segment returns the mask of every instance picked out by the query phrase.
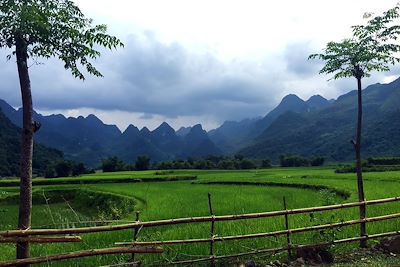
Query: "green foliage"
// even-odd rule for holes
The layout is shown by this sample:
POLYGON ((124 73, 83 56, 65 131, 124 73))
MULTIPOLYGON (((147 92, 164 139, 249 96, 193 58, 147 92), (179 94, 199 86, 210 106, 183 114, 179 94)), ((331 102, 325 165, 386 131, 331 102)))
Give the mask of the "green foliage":
POLYGON ((102 162, 102 168, 103 172, 113 172, 126 170, 124 162, 116 157, 108 157, 110 158, 103 159, 102 162))
POLYGON ((320 71, 320 73, 334 74, 334 79, 349 77, 354 77, 358 79, 365 77, 369 77, 372 71, 388 71, 390 66, 400 61, 396 54, 400 50, 400 46, 396 40, 400 32, 400 25, 392 25, 399 16, 399 5, 387 11, 381 16, 377 16, 367 21, 366 25, 357 25, 352 27, 353 31, 353 37, 349 39, 345 39, 340 42, 329 42, 324 50, 323 54, 311 54, 308 59, 320 59, 325 61, 325 65, 320 71))
POLYGON ((167 161, 161 162, 152 167, 155 169, 163 170, 174 169, 191 169, 208 170, 213 169, 228 170, 232 170, 264 168, 271 168, 271 162, 268 158, 261 161, 257 160, 247 159, 243 156, 238 154, 232 158, 225 156, 209 156, 203 159, 201 158, 199 159, 189 158, 185 161, 181 160, 175 161, 167 161))
POLYGON ((0 0, 0 48, 3 47, 13 48, 18 43, 22 43, 29 57, 38 57, 45 58, 56 57, 64 62, 64 67, 69 70, 76 77, 80 79, 86 79, 79 66, 81 66, 85 68, 88 73, 96 76, 103 76, 89 61, 100 57, 100 52, 94 48, 95 44, 111 49, 123 45, 121 41, 115 37, 106 34, 107 29, 106 25, 98 25, 92 26, 92 20, 85 17, 79 8, 71 0, 18 0, 14 1, 6 0, 0 0))
POLYGON ((261 162, 261 168, 268 168, 272 167, 271 160, 267 159, 263 159, 261 162))
MULTIPOLYGON (((21 130, 14 125, 6 118, 4 114, 0 111, 0 177, 9 176, 18 176, 20 172, 20 164, 21 130)), ((55 149, 45 147, 39 144, 34 144, 33 171, 34 175, 43 175, 45 172, 47 167, 58 161, 63 159, 63 153, 55 149)))
POLYGON ((150 158, 144 155, 140 156, 138 156, 135 163, 135 170, 141 171, 146 170, 148 170, 150 167, 150 158))
POLYGON ((279 158, 281 167, 294 167, 309 166, 309 161, 305 158, 299 156, 281 155, 279 158))
POLYGON ((324 164, 325 160, 325 158, 321 157, 314 157, 316 158, 312 158, 310 161, 310 165, 313 166, 322 166, 324 164))
MULTIPOLYGON (((400 171, 400 166, 398 165, 367 165, 362 167, 362 171, 365 172, 385 172, 400 171)), ((356 173, 356 167, 351 165, 347 165, 339 167, 335 171, 335 173, 356 173)))
POLYGON ((48 165, 45 172, 44 177, 47 178, 65 177, 74 176, 78 176, 83 174, 87 174, 93 172, 93 170, 87 170, 83 163, 78 163, 71 161, 64 160, 60 160, 54 164, 48 165))
MULTIPOLYGON (((311 159, 315 156, 321 156, 330 162, 346 162, 354 160, 354 153, 353 148, 349 141, 354 134, 354 115, 357 111, 356 96, 354 91, 340 97, 336 102, 329 107, 313 112, 304 113, 286 122, 283 117, 278 118, 265 132, 257 142, 241 151, 246 157, 261 159, 268 157, 277 163, 281 154, 299 155, 311 159)), ((363 118, 364 122, 362 144, 364 158, 373 157, 393 157, 400 156, 400 137, 399 133, 400 123, 399 99, 400 93, 400 79, 390 84, 377 84, 369 86, 367 90, 363 90, 363 118), (386 109, 386 102, 397 100, 396 104, 386 109)))
POLYGON ((317 166, 322 166, 326 160, 322 157, 314 157, 310 159, 305 158, 300 156, 282 155, 279 158, 281 167, 298 167, 317 166))
POLYGON ((367 159, 368 164, 373 165, 400 165, 400 157, 383 157, 375 158, 371 157, 367 159))
POLYGON ((256 167, 255 163, 253 161, 246 159, 242 159, 244 160, 240 160, 240 169, 255 169, 256 167))
POLYGON ((72 170, 71 166, 72 165, 68 163, 70 162, 64 161, 59 161, 55 166, 55 170, 58 178, 59 177, 66 177, 70 176, 72 170))

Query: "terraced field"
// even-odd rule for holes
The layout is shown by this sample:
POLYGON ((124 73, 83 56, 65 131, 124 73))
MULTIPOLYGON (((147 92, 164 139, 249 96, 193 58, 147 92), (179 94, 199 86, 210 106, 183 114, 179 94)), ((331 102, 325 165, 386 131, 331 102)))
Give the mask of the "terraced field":
MULTIPOLYGON (((135 211, 140 211, 140 221, 209 215, 207 194, 211 194, 214 213, 218 215, 236 214, 279 210, 283 208, 282 198, 286 197, 289 208, 309 207, 356 201, 356 183, 354 174, 336 174, 331 168, 292 168, 288 169, 274 168, 273 169, 240 171, 163 171, 131 172, 96 174, 83 177, 39 180, 35 184, 33 222, 34 228, 73 227, 97 225, 94 221, 117 220, 124 222, 134 220, 135 211)), ((32 251, 34 256, 93 248, 110 247, 116 242, 130 241, 132 237, 132 230, 115 232, 83 235, 83 243, 64 245, 34 245, 32 251)), ((208 238, 210 234, 210 223, 200 223, 190 225, 170 226, 142 229, 139 234, 139 241, 202 238, 208 238)), ((215 223, 217 236, 236 235, 280 230, 284 229, 284 217, 215 223)), ((400 172, 364 173, 366 198, 371 199, 391 197, 400 195, 400 172)), ((140 255, 136 258, 147 264, 159 264, 174 260, 184 260, 209 255, 209 244, 187 245, 164 246, 165 254, 156 256, 140 255)), ((15 181, 0 181, 0 230, 12 229, 16 226, 17 213, 15 181)), ((265 248, 285 245, 286 237, 277 237, 215 243, 215 254, 220 255, 239 253, 258 248, 265 248)), ((346 210, 308 215, 294 215, 289 218, 291 228, 356 219, 358 214, 355 208, 346 210)), ((307 243, 354 236, 358 235, 358 228, 354 226, 330 231, 294 235, 293 243, 307 243)), ((96 266, 127 261, 131 256, 105 256, 60 263, 56 266, 96 266)), ((368 234, 397 230, 400 229, 400 221, 394 220, 368 224, 368 234)), ((367 216, 377 216, 400 211, 400 204, 392 204, 369 207, 367 216)), ((10 260, 14 258, 14 246, 1 245, 0 260, 10 260)), ((356 245, 345 245, 332 248, 335 252, 347 251, 356 245)), ((274 257, 285 257, 281 254, 274 257)))

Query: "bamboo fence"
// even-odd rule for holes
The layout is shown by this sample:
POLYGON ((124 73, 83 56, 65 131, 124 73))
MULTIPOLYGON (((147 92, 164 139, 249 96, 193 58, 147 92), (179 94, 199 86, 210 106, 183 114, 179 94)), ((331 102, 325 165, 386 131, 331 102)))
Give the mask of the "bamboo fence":
POLYGON ((398 218, 400 218, 400 212, 395 214, 387 215, 355 220, 346 221, 342 222, 327 224, 314 226, 298 228, 286 230, 282 230, 270 232, 242 235, 232 236, 218 237, 197 239, 177 240, 159 241, 137 242, 118 242, 114 244, 117 246, 139 246, 162 245, 173 245, 184 244, 205 243, 227 241, 232 241, 248 239, 270 237, 274 237, 284 235, 314 231, 341 227, 365 223, 381 221, 398 218))
POLYGON ((133 229, 132 242, 116 242, 114 248, 96 249, 68 253, 43 257, 30 258, 7 262, 0 263, 0 267, 34 264, 64 260, 69 259, 111 254, 131 254, 133 261, 135 253, 162 253, 163 249, 159 246, 182 244, 209 243, 210 247, 210 256, 193 260, 171 262, 174 264, 184 264, 208 261, 214 266, 216 260, 232 258, 251 255, 282 252, 287 251, 289 255, 297 248, 310 247, 339 244, 390 236, 400 235, 399 231, 354 237, 317 244, 305 245, 293 245, 290 238, 291 234, 300 233, 368 223, 400 218, 400 213, 379 216, 327 224, 290 229, 288 216, 292 215, 317 212, 346 209, 350 208, 396 202, 400 202, 400 197, 382 199, 334 205, 297 209, 287 209, 285 198, 284 201, 284 210, 258 213, 216 216, 213 211, 211 200, 211 196, 209 193, 208 198, 210 216, 171 219, 145 222, 140 222, 138 212, 136 215, 136 222, 125 224, 76 228, 60 229, 36 229, 0 231, 0 243, 15 243, 19 242, 44 243, 81 242, 82 240, 80 236, 69 236, 67 235, 93 233, 133 229), (210 238, 137 242, 138 234, 142 228, 184 224, 202 223, 211 222, 210 238), (216 236, 215 231, 215 222, 243 220, 273 217, 285 216, 285 230, 233 236, 216 236), (258 250, 237 254, 216 256, 214 252, 214 243, 218 242, 280 236, 285 235, 287 239, 287 246, 283 247, 258 250))
POLYGON ((184 264, 190 264, 200 262, 210 261, 211 259, 215 260, 222 259, 236 258, 240 257, 247 256, 262 254, 273 254, 281 252, 286 251, 290 248, 291 249, 310 248, 317 247, 321 247, 330 245, 334 245, 338 244, 356 242, 362 240, 374 239, 386 237, 396 236, 400 235, 400 231, 393 231, 395 232, 390 232, 359 237, 349 238, 314 244, 302 245, 290 246, 284 247, 263 249, 247 252, 230 255, 217 256, 192 260, 170 262, 175 265, 184 264))
POLYGON ((161 226, 183 224, 189 224, 196 223, 230 221, 250 219, 255 219, 281 216, 286 214, 289 215, 309 213, 358 207, 364 205, 373 205, 400 201, 400 197, 395 197, 383 199, 366 201, 333 205, 298 209, 291 209, 278 211, 232 215, 212 216, 196 217, 182 218, 144 222, 137 222, 125 224, 77 228, 55 229, 39 229, 17 230, 0 231, 0 236, 6 237, 19 236, 53 235, 60 235, 77 234, 92 233, 124 230, 138 228, 143 228, 161 226))
POLYGON ((150 247, 134 248, 116 248, 94 249, 88 250, 68 253, 56 255, 40 257, 22 259, 8 262, 0 263, 0 267, 18 266, 23 265, 25 266, 31 264, 50 263, 56 261, 78 258, 88 257, 101 255, 120 254, 143 253, 152 253, 150 254, 158 253, 162 253, 163 249, 159 247, 150 247))

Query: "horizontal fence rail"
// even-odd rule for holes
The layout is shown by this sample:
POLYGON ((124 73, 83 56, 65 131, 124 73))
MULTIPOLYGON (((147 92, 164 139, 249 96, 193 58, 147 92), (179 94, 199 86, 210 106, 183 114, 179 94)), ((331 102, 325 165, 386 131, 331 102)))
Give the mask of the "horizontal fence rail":
POLYGON ((179 244, 202 243, 208 243, 213 240, 214 242, 239 240, 256 238, 269 237, 274 237, 282 235, 314 231, 334 228, 339 227, 349 226, 362 223, 382 221, 391 219, 400 218, 400 213, 388 215, 373 217, 357 220, 352 220, 343 222, 321 225, 299 228, 292 229, 288 230, 282 230, 264 233, 251 234, 245 235, 232 236, 218 237, 199 239, 178 240, 160 241, 138 242, 118 242, 114 244, 117 246, 138 246, 161 245, 175 245, 179 244))
POLYGON ((58 261, 70 259, 87 257, 94 256, 103 255, 120 254, 143 253, 152 253, 150 254, 158 253, 162 253, 163 249, 159 247, 143 247, 141 248, 115 248, 95 249, 68 253, 56 255, 40 257, 22 259, 9 262, 1 263, 0 261, 0 267, 6 267, 26 265, 32 264, 49 263, 54 261, 58 261))
POLYGON ((115 242, 116 247, 110 248, 94 249, 41 257, 23 259, 7 262, 0 262, 0 267, 47 263, 70 259, 101 255, 118 254, 132 254, 132 260, 135 253, 163 253, 162 245, 206 243, 210 243, 210 256, 198 259, 172 262, 172 264, 188 264, 209 261, 213 265, 216 260, 259 254, 276 253, 284 251, 291 251, 295 249, 353 242, 364 240, 400 235, 400 231, 375 234, 330 241, 330 242, 308 245, 295 245, 290 243, 289 237, 287 246, 283 247, 255 250, 248 252, 231 255, 227 255, 215 256, 213 250, 214 242, 240 240, 256 238, 275 237, 283 235, 290 236, 291 234, 308 232, 354 225, 388 220, 400 218, 400 213, 396 213, 392 214, 334 223, 310 226, 299 228, 290 229, 287 224, 285 230, 276 231, 233 236, 216 236, 214 232, 214 226, 215 222, 233 221, 283 216, 287 219, 289 214, 290 215, 346 209, 350 208, 396 202, 400 201, 400 197, 396 197, 358 202, 316 207, 296 209, 286 209, 279 211, 275 211, 234 215, 215 216, 212 209, 211 202, 211 196, 209 193, 209 206, 211 216, 183 218, 143 222, 139 221, 139 217, 137 213, 136 222, 118 225, 112 225, 88 227, 61 229, 38 229, 18 230, 0 231, 0 243, 15 243, 19 242, 40 243, 57 243, 82 242, 81 236, 68 236, 76 234, 85 234, 102 232, 126 230, 131 229, 135 230, 134 236, 132 242, 115 242), (211 222, 211 233, 209 238, 190 239, 182 240, 174 240, 138 242, 136 240, 138 232, 144 228, 151 227, 199 223, 204 223, 211 222))
MULTIPOLYGON (((270 253, 273 254, 285 251, 289 249, 295 249, 308 248, 319 247, 338 244, 356 242, 362 240, 375 239, 379 238, 395 236, 400 235, 400 231, 396 231, 392 232, 370 235, 361 237, 356 237, 337 240, 333 240, 333 241, 314 244, 302 245, 293 245, 289 247, 281 247, 277 248, 261 249, 248 252, 241 253, 229 255, 218 256, 214 256, 213 259, 221 259, 238 258, 236 257, 255 255, 262 254, 266 254, 270 253)), ((204 262, 212 260, 210 256, 207 258, 203 258, 191 260, 181 261, 172 262, 172 264, 178 265, 179 264, 189 264, 193 263, 204 262)))
POLYGON ((161 226, 183 224, 187 224, 209 222, 231 221, 249 219, 255 219, 280 216, 285 214, 290 215, 341 209, 357 207, 365 205, 373 205, 400 201, 400 197, 393 197, 384 199, 350 203, 339 204, 326 206, 276 211, 268 212, 233 215, 211 216, 198 217, 182 218, 144 222, 138 222, 127 224, 102 226, 90 227, 59 229, 39 229, 17 230, 1 231, 0 236, 6 237, 17 236, 50 235, 56 235, 92 233, 124 230, 137 228, 141 228, 161 226))
POLYGON ((43 243, 41 244, 48 243, 72 243, 81 242, 82 238, 78 236, 65 236, 63 237, 43 237, 45 238, 39 237, 10 237, 0 238, 0 243, 13 243, 22 242, 39 243, 43 243))

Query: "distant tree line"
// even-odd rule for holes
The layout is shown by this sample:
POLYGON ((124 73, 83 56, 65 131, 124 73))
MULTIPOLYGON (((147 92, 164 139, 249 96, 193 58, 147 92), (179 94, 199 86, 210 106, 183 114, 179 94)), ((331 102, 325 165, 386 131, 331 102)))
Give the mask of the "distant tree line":
POLYGON ((272 167, 270 159, 258 160, 245 159, 243 155, 237 154, 232 157, 226 156, 210 156, 203 158, 196 159, 190 157, 186 160, 182 160, 166 161, 158 163, 154 165, 154 169, 204 169, 211 169, 234 170, 254 169, 259 168, 268 168, 272 167))
POLYGON ((164 161, 152 164, 151 163, 151 159, 147 156, 138 156, 134 164, 133 165, 124 163, 124 162, 116 157, 110 157, 102 160, 102 168, 103 172, 109 172, 124 171, 137 170, 137 171, 153 169, 159 170, 180 169, 200 169, 204 170, 209 169, 218 169, 233 170, 244 169, 267 168, 272 167, 270 159, 256 160, 246 159, 241 155, 237 154, 232 157, 224 156, 210 156, 203 158, 195 158, 189 157, 185 160, 180 160, 164 161))
MULTIPOLYGON (((151 159, 147 156, 138 156, 134 164, 127 164, 117 157, 110 157, 102 160, 102 168, 103 172, 131 171, 135 170, 139 171, 152 169, 159 170, 182 169, 196 169, 205 170, 210 169, 233 170, 241 170, 263 168, 271 168, 272 164, 270 159, 249 159, 240 154, 237 154, 233 156, 217 156, 213 155, 202 158, 198 158, 188 157, 185 161, 184 159, 158 162, 151 165, 151 159)), ((316 166, 323 166, 325 159, 322 157, 314 157, 310 159, 297 156, 292 156, 282 155, 280 158, 280 166, 285 167, 316 166)))
POLYGON ((322 157, 314 157, 309 159, 300 156, 282 155, 279 158, 281 167, 297 167, 316 166, 322 166, 326 160, 322 157))
POLYGON ((367 159, 367 164, 374 165, 400 165, 400 157, 385 157, 373 158, 371 157, 367 159))
MULTIPOLYGON (((362 161, 362 171, 367 172, 376 172, 395 171, 399 171, 400 169, 400 157, 385 157, 373 158, 371 157, 366 160, 362 161)), ((356 167, 353 163, 353 165, 343 165, 338 167, 335 171, 337 173, 355 173, 356 171, 356 167)))
POLYGON ((138 156, 134 164, 127 164, 121 160, 117 157, 116 156, 107 158, 102 160, 102 164, 101 167, 103 172, 107 172, 128 171, 132 171, 134 170, 141 171, 150 169, 150 163, 151 159, 148 156, 144 155, 140 155, 142 156, 138 156))
POLYGON ((60 160, 54 164, 48 165, 45 171, 44 176, 46 178, 56 178, 61 177, 78 176, 84 174, 94 173, 95 171, 92 169, 87 169, 83 163, 78 163, 73 161, 65 160, 60 160))

